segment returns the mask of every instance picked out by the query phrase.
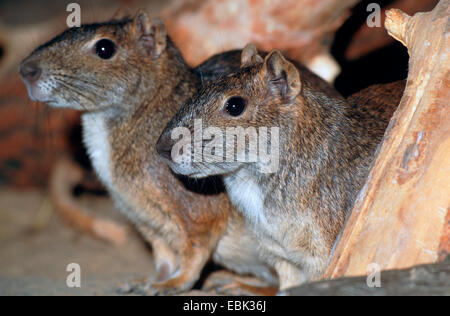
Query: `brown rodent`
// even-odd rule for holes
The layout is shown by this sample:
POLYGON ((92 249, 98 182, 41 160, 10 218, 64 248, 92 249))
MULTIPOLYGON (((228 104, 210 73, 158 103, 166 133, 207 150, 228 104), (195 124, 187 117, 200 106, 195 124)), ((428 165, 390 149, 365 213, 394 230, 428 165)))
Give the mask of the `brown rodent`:
POLYGON ((165 162, 156 152, 155 144, 164 127, 179 108, 197 89, 203 80, 218 78, 226 73, 239 68, 239 53, 233 52, 213 57, 207 62, 215 68, 209 71, 208 64, 199 67, 200 71, 189 68, 176 48, 167 35, 162 22, 152 24, 147 12, 141 11, 133 18, 115 19, 106 23, 87 25, 67 30, 59 36, 38 48, 21 64, 20 71, 32 99, 46 103, 54 107, 66 107, 83 111, 82 120, 84 141, 96 172, 118 207, 134 224, 153 248, 157 274, 144 283, 135 285, 135 290, 144 289, 145 294, 168 294, 188 290, 197 280, 206 262, 213 255, 216 261, 241 273, 252 273, 270 278, 271 271, 259 264, 252 243, 254 239, 244 227, 245 223, 239 213, 233 210, 225 193, 201 194, 187 188, 186 183, 175 177, 165 162), (205 72, 204 79, 200 72, 205 72))
POLYGON ((279 51, 274 50, 263 59, 258 55, 253 45, 247 45, 242 54, 242 65, 239 72, 206 85, 182 107, 165 129, 157 145, 158 150, 166 159, 175 172, 194 177, 223 175, 227 190, 233 204, 237 206, 259 239, 258 251, 263 261, 277 272, 281 290, 321 277, 334 242, 341 229, 371 165, 374 153, 392 114, 400 99, 401 93, 391 91, 391 98, 382 104, 373 100, 377 93, 369 89, 349 98, 350 104, 325 85, 314 75, 286 60, 279 51), (278 167, 272 172, 262 171, 263 164, 259 155, 253 162, 248 158, 237 160, 238 154, 250 154, 250 145, 238 147, 235 141, 228 142, 225 134, 238 126, 244 128, 279 127, 279 140, 271 130, 267 147, 274 148, 279 143, 278 167), (218 127, 214 137, 220 140, 211 147, 212 137, 195 138, 191 147, 178 146, 185 144, 172 134, 176 127, 187 128, 186 133, 193 134, 200 129, 200 123, 204 131, 209 127, 218 127), (205 160, 205 151, 214 148, 217 161, 205 160), (227 150, 233 153, 228 161, 224 156, 227 150), (196 145, 202 150, 195 152, 196 145))

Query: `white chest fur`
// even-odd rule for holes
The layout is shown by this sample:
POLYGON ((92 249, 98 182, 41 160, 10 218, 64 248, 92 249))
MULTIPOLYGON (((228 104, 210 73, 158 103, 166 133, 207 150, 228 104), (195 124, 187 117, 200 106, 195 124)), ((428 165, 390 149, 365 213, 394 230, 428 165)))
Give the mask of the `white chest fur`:
POLYGON ((243 214, 248 221, 254 225, 261 226, 267 225, 264 213, 264 197, 258 185, 245 170, 241 169, 236 175, 235 177, 225 177, 224 181, 231 201, 243 214))
MULTIPOLYGON (((241 169, 234 177, 225 177, 224 180, 230 200, 238 208, 252 228, 253 232, 260 241, 258 250, 261 257, 266 259, 268 264, 271 264, 280 258, 284 258, 289 261, 292 256, 292 251, 284 245, 287 233, 284 229, 284 224, 285 218, 275 217, 269 214, 274 214, 274 210, 268 209, 264 202, 266 198, 259 185, 245 169, 241 169)), ((300 230, 292 229, 293 235, 300 230)))
POLYGON ((105 120, 101 113, 87 113, 82 115, 83 133, 83 139, 92 163, 95 170, 100 179, 108 188, 112 188, 110 158, 110 148, 108 136, 109 136, 105 120))

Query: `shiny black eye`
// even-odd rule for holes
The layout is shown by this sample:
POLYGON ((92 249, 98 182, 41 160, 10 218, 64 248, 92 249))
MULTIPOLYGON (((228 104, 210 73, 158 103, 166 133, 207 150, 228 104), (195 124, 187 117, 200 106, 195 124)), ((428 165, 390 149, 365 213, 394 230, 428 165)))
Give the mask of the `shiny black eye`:
POLYGON ((113 57, 116 50, 115 45, 111 40, 107 39, 102 39, 97 42, 95 46, 95 51, 96 55, 103 59, 109 59, 113 57))
POLYGON ((236 117, 240 115, 244 112, 246 106, 246 102, 244 98, 237 96, 236 96, 229 98, 226 102, 225 107, 225 111, 230 115, 234 117, 236 117))

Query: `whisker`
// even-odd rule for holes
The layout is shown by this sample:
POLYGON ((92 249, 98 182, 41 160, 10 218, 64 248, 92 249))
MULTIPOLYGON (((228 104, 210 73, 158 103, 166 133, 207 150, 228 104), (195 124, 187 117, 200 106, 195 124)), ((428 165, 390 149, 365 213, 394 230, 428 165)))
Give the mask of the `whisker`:
MULTIPOLYGON (((79 93, 81 96, 93 103, 95 103, 93 99, 91 98, 89 98, 82 92, 84 87, 81 85, 76 85, 76 81, 74 84, 73 82, 69 83, 65 80, 57 77, 58 76, 53 77, 59 82, 64 84, 66 88, 67 87, 70 86, 72 89, 72 91, 79 93)), ((89 91, 94 94, 95 97, 99 97, 97 94, 96 90, 92 91, 93 90, 89 91)))
MULTIPOLYGON (((201 168, 205 168, 207 172, 208 173, 213 174, 217 174, 217 169, 225 173, 228 172, 228 168, 223 167, 221 162, 217 163, 211 162, 213 163, 207 163, 202 161, 202 162, 196 164, 201 164, 201 168)), ((235 172, 234 177, 237 179, 243 182, 244 184, 249 182, 251 179, 251 177, 245 177, 245 178, 240 175, 236 173, 235 172)), ((194 158, 198 158, 203 159, 203 156, 200 154, 192 153, 194 154, 194 158)), ((248 165, 252 163, 248 163, 244 162, 243 165, 248 165)))
MULTIPOLYGON (((66 79, 70 79, 71 83, 70 84, 73 88, 77 88, 77 91, 83 90, 85 87, 80 83, 82 83, 96 87, 102 90, 104 89, 103 85, 91 80, 87 80, 85 79, 79 78, 65 74, 56 73, 52 73, 51 76, 60 82, 64 82, 66 85, 69 84, 66 79)), ((95 90, 93 90, 89 91, 95 95, 95 97, 99 97, 99 96, 95 90)))
POLYGON ((200 70, 199 73, 201 81, 202 87, 204 84, 203 74, 200 70))
MULTIPOLYGON (((95 104, 95 102, 90 98, 84 95, 84 94, 74 87, 68 84, 61 80, 55 78, 55 82, 56 81, 62 85, 65 88, 70 91, 71 91, 81 97, 95 104)), ((79 105, 85 110, 87 110, 85 106, 81 103, 83 102, 78 102, 79 105)))
MULTIPOLYGON (((66 89, 71 91, 84 98, 93 104, 95 104, 95 101, 92 99, 86 96, 75 87, 68 84, 61 80, 61 79, 56 78, 54 79, 66 88, 66 89)), ((84 111, 89 111, 81 101, 79 102, 77 102, 84 111)), ((93 118, 97 125, 101 125, 100 124, 96 116, 93 117, 93 118)))
POLYGON ((65 74, 62 74, 56 73, 54 74, 49 74, 53 76, 53 77, 57 77, 70 79, 76 81, 82 82, 86 84, 95 86, 101 88, 103 88, 103 86, 95 81, 79 78, 65 74))

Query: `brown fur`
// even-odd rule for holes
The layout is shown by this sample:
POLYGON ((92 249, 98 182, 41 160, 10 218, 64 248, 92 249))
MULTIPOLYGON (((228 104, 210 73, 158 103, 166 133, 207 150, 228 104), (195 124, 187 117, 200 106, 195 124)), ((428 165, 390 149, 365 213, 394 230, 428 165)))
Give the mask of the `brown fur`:
POLYGON ((84 111, 83 118, 84 139, 95 169, 119 208, 138 228, 146 240, 152 244, 158 274, 144 285, 146 294, 166 294, 179 292, 190 288, 198 278, 205 263, 213 254, 216 261, 241 273, 252 273, 253 263, 258 261, 249 243, 253 241, 241 216, 234 211, 224 193, 203 194, 187 188, 186 183, 175 177, 167 165, 155 151, 155 144, 164 127, 182 104, 197 90, 203 80, 217 79, 226 73, 239 68, 237 52, 231 52, 214 57, 196 70, 190 69, 165 33, 164 25, 160 23, 152 24, 147 12, 139 12, 134 19, 128 19, 70 29, 35 51, 22 63, 21 71, 32 97, 53 106, 68 107, 84 111), (110 60, 102 60, 95 53, 95 43, 104 37, 111 40, 117 45, 115 54, 110 60), (26 67, 35 64, 43 71, 38 83, 26 79, 26 67))
POLYGON ((277 272, 281 290, 305 281, 320 278, 335 240, 340 231, 371 165, 375 150, 382 137, 390 118, 400 99, 401 93, 401 83, 392 86, 369 89, 349 98, 349 104, 331 88, 310 72, 288 61, 277 51, 273 51, 263 60, 252 46, 247 46, 242 55, 242 67, 240 71, 207 85, 182 107, 166 128, 159 141, 158 147, 171 142, 169 138, 172 128, 186 126, 193 132, 194 119, 203 119, 203 128, 210 126, 218 127, 224 130, 229 127, 269 127, 276 126, 280 128, 280 166, 275 173, 267 174, 259 172, 257 163, 218 163, 192 162, 187 166, 180 166, 169 160, 174 171, 189 175, 223 175, 232 202, 238 206, 260 241, 259 254, 264 262, 277 272), (231 117, 224 112, 226 101, 232 96, 242 96, 247 102, 246 110, 239 117, 231 117), (261 209, 254 209, 254 200, 261 200, 261 209), (248 191, 253 195, 250 199, 248 191), (261 216, 265 221, 257 219, 261 216))

